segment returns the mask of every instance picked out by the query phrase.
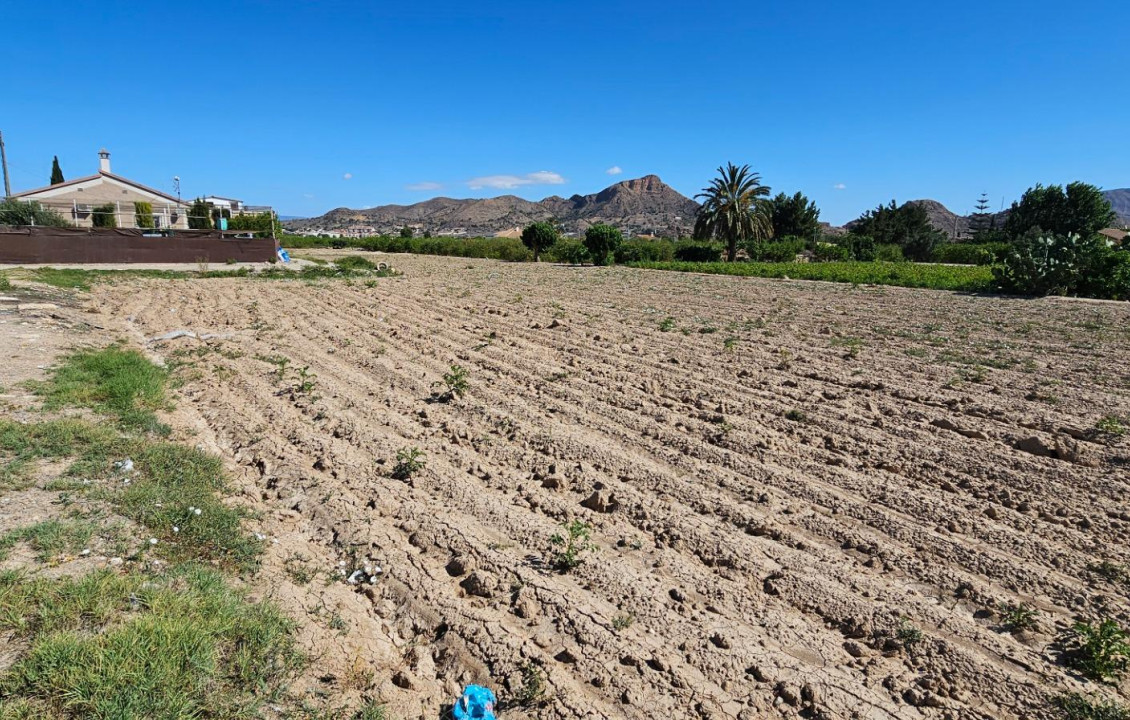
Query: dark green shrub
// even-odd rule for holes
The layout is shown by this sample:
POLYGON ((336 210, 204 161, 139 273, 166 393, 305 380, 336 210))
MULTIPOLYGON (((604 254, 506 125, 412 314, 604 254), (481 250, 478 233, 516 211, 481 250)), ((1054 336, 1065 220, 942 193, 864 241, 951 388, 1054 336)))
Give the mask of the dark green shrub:
POLYGON ((93 227, 102 228, 117 228, 116 209, 115 203, 108 203, 103 205, 97 206, 92 209, 91 217, 93 227))
POLYGON ((901 247, 895 244, 882 244, 875 247, 875 255, 874 260, 882 262, 905 262, 906 260, 903 254, 901 247))
POLYGON ((674 252, 674 259, 677 261, 688 262, 717 262, 721 260, 722 254, 722 248, 715 244, 696 242, 689 242, 677 245, 674 252))
POLYGON ((1014 242, 1003 262, 993 268, 994 280, 1001 291, 1029 295, 1078 295, 1114 299, 1130 299, 1130 252, 1111 247, 1102 236, 1056 235, 1033 230, 1014 242))
POLYGON ((589 261, 589 257, 588 252, 581 240, 574 238, 563 238, 547 251, 547 256, 551 261, 575 265, 579 265, 589 261))
POLYGON ((1086 238, 1111 225, 1117 219, 1110 203, 1096 186, 1080 182, 1073 182, 1064 187, 1056 185, 1045 187, 1039 184, 1025 192, 1020 201, 1012 205, 1003 229, 1011 239, 1017 240, 1033 230, 1040 230, 1049 234, 1065 236, 1073 234, 1086 238))
POLYGON ((604 224, 596 224, 586 229, 584 243, 590 258, 594 265, 607 265, 612 261, 615 252, 622 242, 622 232, 617 228, 604 224))
POLYGON ((278 232, 277 221, 272 212, 238 215, 230 218, 228 229, 235 231, 249 231, 260 237, 270 237, 272 232, 278 232))
POLYGON ((155 227, 152 204, 148 202, 139 201, 134 203, 135 213, 135 224, 137 228, 141 228, 150 229, 155 227))
POLYGON ((615 253, 615 261, 622 264, 632 262, 664 262, 674 260, 675 246, 673 242, 667 239, 659 238, 655 239, 635 238, 629 238, 622 243, 615 253))
POLYGON ((840 261, 846 261, 850 259, 850 252, 848 248, 838 245, 823 243, 818 243, 813 252, 813 256, 814 260, 819 262, 840 261))
POLYGON ((0 201, 0 225, 28 226, 29 225, 59 227, 68 227, 72 224, 55 212, 45 208, 37 202, 25 202, 12 199, 0 201))
POLYGON ((407 226, 400 228, 399 234, 400 238, 409 239, 413 238, 414 234, 414 230, 407 226))
POLYGON ((797 255, 805 250, 806 243, 802 238, 788 236, 776 241, 763 243, 749 252, 751 260, 766 262, 795 262, 797 255))
POLYGON ((837 243, 848 250, 850 259, 861 261, 872 261, 876 259, 877 252, 875 240, 870 236, 850 233, 839 238, 837 243))
POLYGON ((213 228, 211 208, 202 198, 197 198, 193 202, 188 211, 188 225, 190 229, 199 229, 208 230, 213 228))

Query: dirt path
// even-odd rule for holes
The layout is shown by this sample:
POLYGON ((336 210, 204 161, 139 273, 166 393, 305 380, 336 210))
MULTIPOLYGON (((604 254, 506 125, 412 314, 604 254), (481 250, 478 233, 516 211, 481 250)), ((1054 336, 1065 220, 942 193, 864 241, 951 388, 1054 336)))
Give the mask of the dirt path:
POLYGON ((307 641, 326 652, 309 684, 332 696, 377 692, 399 717, 435 718, 464 681, 488 682, 507 698, 544 676, 545 702, 511 710, 502 717, 591 717, 1052 718, 1051 697, 1065 690, 1091 690, 1058 664, 1048 645, 1078 617, 1130 619, 1126 590, 1087 568, 1099 561, 1130 564, 1130 442, 1093 431, 1102 416, 1130 417, 1130 309, 1126 305, 999 299, 900 289, 408 257, 396 260, 405 277, 371 283, 223 280, 130 283, 94 289, 101 318, 141 342, 178 328, 219 335, 223 340, 178 339, 149 345, 168 359, 192 362, 182 394, 229 458, 240 464, 244 501, 262 512, 258 530, 273 538, 262 589, 308 619, 307 641), (597 549, 571 574, 549 571, 550 537, 574 517, 593 525, 597 549), (469 369, 470 390, 451 403, 435 402, 432 387, 454 363, 469 369), (998 606, 1023 602, 1041 611, 1035 631, 1002 632, 998 606), (405 482, 389 477, 398 449, 421 448, 427 466, 405 482), (349 585, 336 572, 380 564, 376 582, 349 585), (305 367, 315 377, 303 392, 295 370, 305 367))

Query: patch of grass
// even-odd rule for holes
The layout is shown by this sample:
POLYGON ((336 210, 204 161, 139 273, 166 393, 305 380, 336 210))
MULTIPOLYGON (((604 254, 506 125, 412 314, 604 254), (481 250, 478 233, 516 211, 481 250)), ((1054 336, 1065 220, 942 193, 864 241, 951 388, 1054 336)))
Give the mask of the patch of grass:
POLYGON ((78 519, 52 519, 12 531, 0 537, 0 560, 4 557, 7 551, 18 542, 27 542, 36 553, 39 562, 46 562, 66 553, 75 553, 88 545, 97 527, 89 521, 78 519))
POLYGON ((173 560, 204 559, 244 570, 253 568, 262 544, 241 530, 242 512, 224 504, 219 495, 226 481, 221 460, 198 449, 168 442, 120 435, 112 428, 70 419, 24 424, 0 419, 0 450, 22 462, 45 458, 76 458, 63 475, 77 483, 79 478, 100 481, 92 485, 75 484, 73 490, 89 488, 94 496, 111 504, 118 513, 142 524, 158 543, 154 550, 173 560), (128 458, 133 462, 133 471, 125 474, 113 465, 128 458))
POLYGON ((65 357, 59 366, 52 370, 48 380, 34 385, 33 391, 45 398, 45 407, 50 410, 65 407, 89 407, 97 412, 116 418, 125 428, 167 434, 169 429, 157 421, 154 411, 169 408, 165 393, 168 377, 167 371, 151 362, 139 352, 118 346, 111 346, 103 349, 81 350, 65 357))
POLYGON ((391 478, 399 480, 406 480, 416 473, 424 468, 426 464, 426 459, 424 454, 418 447, 408 447, 398 451, 396 457, 396 462, 391 471, 391 478))
POLYGON ((858 337, 838 337, 831 340, 832 347, 845 347, 847 356, 853 359, 858 357, 864 345, 863 339, 858 337))
POLYGON ((583 562, 582 553, 596 549, 591 540, 591 525, 577 520, 562 525, 565 534, 557 533, 550 537, 550 543, 557 549, 553 558, 553 565, 559 572, 567 572, 576 568, 583 562))
POLYGON ((1088 564, 1087 569, 1091 572, 1113 583, 1125 582, 1130 583, 1130 570, 1125 565, 1112 562, 1108 560, 1102 560, 1101 562, 1088 564))
POLYGON ((101 570, 79 578, 31 579, 14 572, 0 573, 0 627, 30 642, 29 650, 0 677, 0 693, 8 706, 28 709, 31 717, 163 718, 182 717, 214 718, 251 717, 302 663, 292 638, 294 624, 268 603, 252 604, 228 586, 217 571, 188 565, 159 580, 136 573, 123 575, 101 570))
POLYGON ((296 554, 288 557, 284 562, 284 569, 288 576, 297 584, 301 586, 305 586, 315 579, 318 574, 316 568, 313 568, 304 555, 296 554))
POLYGON ((340 269, 352 271, 373 271, 377 270, 377 265, 371 261, 361 256, 355 255, 351 255, 335 259, 334 264, 340 269))
POLYGON ((1120 418, 1113 416, 1105 416, 1098 421, 1095 426, 1096 430, 1107 435, 1118 436, 1124 435, 1127 431, 1126 423, 1120 418))
POLYGON ((798 409, 792 409, 785 413, 784 417, 788 420, 799 423, 806 423, 808 419, 807 415, 802 411, 798 409))
POLYGON ((1130 708, 1118 704, 1111 701, 1092 699, 1078 693, 1062 694, 1055 699, 1055 703, 1060 710, 1065 720, 1130 720, 1130 708))
POLYGON ((676 322, 675 318, 671 317, 667 317, 659 323, 658 329, 662 332, 668 332, 676 328, 676 322))
POLYGON ((6 291, 11 290, 11 283, 6 274, 0 274, 0 291, 6 291))
POLYGON ((20 423, 0 418, 0 454, 7 456, 6 460, 0 459, 0 491, 25 487, 32 482, 28 472, 32 461, 39 459, 69 457, 88 450, 92 447, 104 447, 114 442, 118 435, 111 429, 92 425, 88 423, 67 419, 41 423, 20 423))
POLYGON ((1096 624, 1080 622, 1073 626, 1071 635, 1064 644, 1067 663, 1091 679, 1102 682, 1115 681, 1122 677, 1130 665, 1130 634, 1113 619, 1107 618, 1096 624))

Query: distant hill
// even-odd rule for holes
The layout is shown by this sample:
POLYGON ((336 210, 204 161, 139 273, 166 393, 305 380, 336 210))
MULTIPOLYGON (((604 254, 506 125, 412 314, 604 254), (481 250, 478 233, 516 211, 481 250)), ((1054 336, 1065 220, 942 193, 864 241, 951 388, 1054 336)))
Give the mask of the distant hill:
POLYGON ((1111 204, 1123 227, 1130 228, 1130 188, 1107 190, 1103 194, 1111 204))
POLYGON ((456 235, 479 236, 512 232, 532 222, 555 219, 567 233, 582 233, 590 225, 602 222, 622 228, 626 233, 689 234, 699 205, 667 185, 656 175, 616 183, 598 193, 567 198, 552 196, 536 203, 511 195, 482 199, 454 199, 441 197, 410 205, 389 205, 365 209, 338 208, 318 217, 283 222, 286 229, 298 232, 344 232, 367 234, 394 233, 405 226, 436 235, 456 235))

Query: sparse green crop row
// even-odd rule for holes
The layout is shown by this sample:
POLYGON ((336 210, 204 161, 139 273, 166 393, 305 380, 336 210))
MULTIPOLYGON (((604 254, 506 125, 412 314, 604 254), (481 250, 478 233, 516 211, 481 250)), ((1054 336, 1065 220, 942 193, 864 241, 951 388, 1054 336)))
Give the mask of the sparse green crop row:
POLYGON ((710 263, 676 262, 646 262, 630 263, 631 267, 648 269, 755 277, 815 280, 859 284, 873 284, 972 292, 991 291, 992 273, 990 266, 958 266, 915 263, 849 262, 801 263, 714 262, 710 263))

